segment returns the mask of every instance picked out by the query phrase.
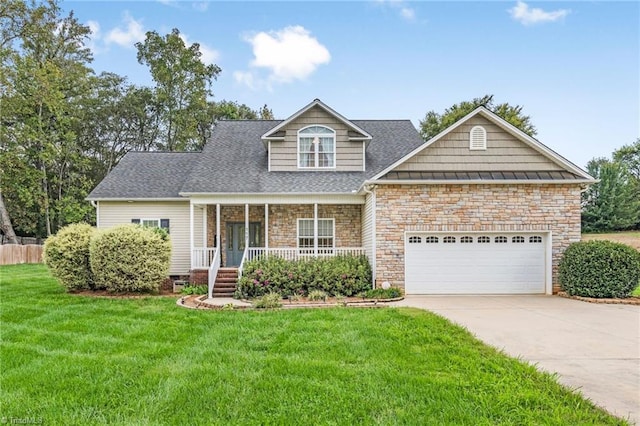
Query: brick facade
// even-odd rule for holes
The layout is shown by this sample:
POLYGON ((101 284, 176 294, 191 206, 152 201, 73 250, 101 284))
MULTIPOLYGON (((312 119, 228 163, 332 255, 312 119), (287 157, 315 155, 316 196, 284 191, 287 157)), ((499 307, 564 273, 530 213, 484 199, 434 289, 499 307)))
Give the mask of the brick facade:
POLYGON ((387 281, 404 288, 404 246, 405 230, 441 231, 552 231, 553 288, 555 293, 558 289, 556 272, 558 263, 564 250, 569 244, 580 240, 580 202, 581 186, 576 184, 532 185, 475 185, 462 184, 458 185, 381 185, 376 190, 376 286, 387 281))

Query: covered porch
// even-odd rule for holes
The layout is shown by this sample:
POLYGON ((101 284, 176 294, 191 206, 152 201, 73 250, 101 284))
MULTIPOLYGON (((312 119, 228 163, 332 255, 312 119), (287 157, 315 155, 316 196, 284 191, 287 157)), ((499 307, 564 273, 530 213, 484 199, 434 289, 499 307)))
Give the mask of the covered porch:
POLYGON ((352 255, 370 255, 362 244, 362 199, 354 197, 349 204, 321 203, 253 203, 221 202, 201 204, 193 200, 190 204, 190 237, 192 278, 196 272, 200 282, 208 283, 208 296, 212 297, 216 280, 220 278, 219 269, 223 267, 225 276, 231 267, 237 269, 238 279, 241 275, 244 262, 263 256, 273 255, 292 260, 321 256, 352 255))

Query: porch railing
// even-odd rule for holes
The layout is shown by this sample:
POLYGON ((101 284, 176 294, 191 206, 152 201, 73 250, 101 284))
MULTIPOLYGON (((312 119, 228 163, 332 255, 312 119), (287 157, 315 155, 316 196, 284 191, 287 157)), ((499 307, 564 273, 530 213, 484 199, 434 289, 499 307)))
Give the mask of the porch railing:
POLYGON ((216 255, 217 251, 215 247, 199 247, 193 249, 191 259, 191 269, 208 269, 212 265, 215 254, 216 255))
POLYGON ((292 260, 307 259, 311 257, 328 257, 342 255, 366 255, 365 248, 359 247, 335 248, 318 248, 317 250, 313 248, 265 248, 249 247, 245 252, 245 257, 242 259, 251 260, 264 256, 276 256, 281 257, 287 260, 292 260))
POLYGON ((248 260, 248 253, 250 249, 249 248, 245 248, 240 264, 238 268, 238 279, 242 277, 242 273, 245 261, 248 260))
POLYGON ((212 298, 213 291, 218 271, 220 264, 220 250, 214 249, 214 253, 213 258, 210 265, 208 269, 208 298, 212 298))

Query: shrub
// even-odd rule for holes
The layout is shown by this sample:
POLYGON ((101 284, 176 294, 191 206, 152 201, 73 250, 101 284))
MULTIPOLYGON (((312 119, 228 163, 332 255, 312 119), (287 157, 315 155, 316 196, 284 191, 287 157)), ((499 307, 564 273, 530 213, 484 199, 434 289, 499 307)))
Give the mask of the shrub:
POLYGON ((188 295, 203 295, 208 293, 208 286, 206 285, 186 285, 181 289, 181 294, 188 295))
POLYGON ((140 292, 157 291, 168 274, 171 250, 171 244, 167 233, 157 228, 146 228, 139 225, 122 225, 101 232, 95 235, 91 242, 90 249, 90 262, 96 284, 114 292, 140 292))
POLYGON ((364 295, 365 298, 382 299, 388 299, 397 298, 402 296, 402 292, 399 288, 395 287, 391 287, 387 289, 379 288, 371 289, 365 292, 364 295))
POLYGON ((270 292, 254 300, 253 306, 260 309, 277 308, 282 306, 280 294, 275 292, 270 292))
POLYGON ((312 258, 296 261, 288 260, 275 256, 269 256, 261 257, 245 263, 242 277, 239 281, 237 294, 244 298, 258 297, 273 291, 277 292, 285 296, 308 294, 312 290, 321 290, 330 295, 340 294, 350 296, 369 289, 371 285, 371 269, 366 256, 359 256, 345 255, 326 258, 312 258))
POLYGON ((570 295, 599 298, 628 298, 640 282, 640 252, 629 246, 609 241, 600 240, 594 241, 573 243, 566 250, 559 264, 559 281, 562 289, 570 295))
POLYGON ((44 245, 43 259, 54 277, 68 290, 92 289, 95 287, 90 265, 90 241, 96 229, 87 224, 82 223, 69 225, 59 230, 58 234, 48 237, 44 245))
POLYGON ((324 291, 320 290, 311 290, 308 295, 308 299, 311 301, 326 301, 328 296, 324 291))

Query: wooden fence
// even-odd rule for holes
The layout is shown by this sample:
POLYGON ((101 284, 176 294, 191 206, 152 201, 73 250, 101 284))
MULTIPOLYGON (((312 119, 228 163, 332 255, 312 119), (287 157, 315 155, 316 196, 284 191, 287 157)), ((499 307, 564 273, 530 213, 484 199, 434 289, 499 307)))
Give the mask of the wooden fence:
POLYGON ((42 263, 42 258, 43 246, 30 244, 28 245, 7 244, 5 245, 0 245, 0 265, 7 265, 27 263, 42 263))

